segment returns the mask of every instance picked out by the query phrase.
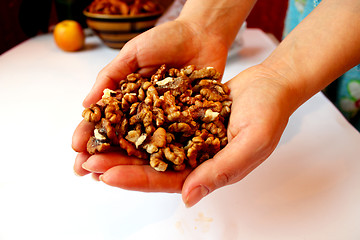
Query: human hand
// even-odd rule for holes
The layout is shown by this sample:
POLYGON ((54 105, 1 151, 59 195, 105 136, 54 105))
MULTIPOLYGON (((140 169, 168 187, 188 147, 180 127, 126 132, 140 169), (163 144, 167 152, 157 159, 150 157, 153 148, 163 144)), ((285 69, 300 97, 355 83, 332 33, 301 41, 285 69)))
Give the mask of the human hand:
POLYGON ((143 75, 149 75, 157 70, 160 65, 165 64, 169 67, 180 68, 190 64, 195 65, 199 68, 211 66, 218 70, 219 72, 223 72, 226 62, 228 47, 224 39, 217 35, 209 32, 195 23, 188 22, 184 20, 174 20, 160 25, 138 36, 127 43, 119 53, 98 75, 95 83, 89 94, 85 99, 83 103, 84 107, 88 107, 92 103, 96 102, 102 97, 102 92, 105 88, 114 89, 119 81, 126 78, 127 75, 134 72, 138 72, 143 75))
MULTIPOLYGON (((74 145, 84 152, 78 155, 75 165, 76 172, 81 175, 91 172, 97 177, 101 174, 101 180, 107 184, 121 188, 142 191, 181 192, 186 206, 191 206, 198 202, 201 198, 219 188, 239 181, 266 159, 275 148, 286 125, 292 111, 290 103, 286 101, 292 93, 285 79, 263 66, 259 65, 244 71, 227 83, 231 91, 230 95, 233 101, 232 111, 228 128, 229 144, 213 158, 206 161, 192 171, 188 169, 181 172, 168 171, 163 173, 157 172, 150 167, 146 161, 125 156, 119 153, 106 153, 89 156, 86 152, 86 143, 76 144, 78 139, 74 138, 74 145)), ((80 125, 73 136, 83 135, 84 139, 89 137, 92 133, 93 125, 84 122, 80 125)))
POLYGON ((293 97, 297 95, 289 84, 288 80, 272 70, 261 65, 258 65, 243 71, 230 81, 226 83, 231 91, 230 96, 233 100, 227 134, 229 142, 225 148, 223 149, 212 158, 204 162, 195 169, 187 176, 182 189, 182 194, 183 200, 187 206, 192 206, 210 193, 224 186, 238 182, 251 172, 265 160, 267 159, 276 147, 291 115, 296 105, 296 101, 292 101, 293 97))

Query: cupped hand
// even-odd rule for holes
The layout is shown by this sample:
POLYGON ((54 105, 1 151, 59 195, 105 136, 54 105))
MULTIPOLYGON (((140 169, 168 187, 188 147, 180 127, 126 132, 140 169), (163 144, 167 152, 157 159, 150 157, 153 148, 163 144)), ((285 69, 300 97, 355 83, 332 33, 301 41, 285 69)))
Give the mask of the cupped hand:
POLYGON ((182 189, 182 194, 183 200, 187 206, 192 206, 204 197, 218 188, 238 182, 246 176, 270 156, 276 147, 287 124, 288 120, 294 109, 292 99, 297 95, 287 80, 272 70, 261 65, 258 65, 243 71, 227 83, 230 90, 230 96, 233 101, 228 128, 228 144, 218 153, 211 159, 204 162, 195 169, 187 176, 182 189))
POLYGON ((73 142, 76 150, 80 152, 75 162, 75 171, 81 175, 91 172, 100 177, 103 182, 109 185, 125 189, 152 192, 181 192, 184 201, 187 206, 192 206, 213 191, 224 186, 238 182, 264 161, 273 151, 277 145, 293 110, 293 104, 286 100, 295 95, 288 81, 275 72, 261 65, 257 65, 244 71, 226 83, 231 91, 230 96, 233 101, 228 129, 228 135, 229 141, 228 145, 212 158, 204 162, 193 170, 187 170, 180 172, 169 171, 162 173, 153 170, 146 162, 117 153, 98 154, 89 157, 85 152, 86 146, 79 137, 81 135, 86 138, 90 136, 93 126, 86 122, 81 123, 75 132, 73 142))

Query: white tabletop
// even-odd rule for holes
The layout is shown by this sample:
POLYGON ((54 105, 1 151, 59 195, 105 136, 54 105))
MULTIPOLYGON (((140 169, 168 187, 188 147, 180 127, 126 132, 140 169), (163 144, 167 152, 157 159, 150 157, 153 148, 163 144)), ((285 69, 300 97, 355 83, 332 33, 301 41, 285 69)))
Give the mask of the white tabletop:
MULTIPOLYGON (((0 240, 19 239, 158 239, 220 239, 287 239, 360 239, 360 134, 350 126, 328 100, 321 93, 317 94, 294 113, 277 148, 269 159, 239 183, 217 190, 192 208, 185 208, 178 194, 132 192, 115 188, 93 180, 89 177, 76 177, 72 169, 76 154, 71 148, 71 136, 81 117, 83 99, 91 87, 100 69, 116 56, 117 51, 106 47, 95 37, 87 38, 87 47, 84 51, 73 53, 62 52, 55 46, 51 35, 41 35, 25 42, 0 56, 0 124, 1 128, 0 149, 0 240)), ((238 54, 229 58, 224 77, 225 82, 241 70, 260 62, 275 48, 275 44, 261 31, 248 28, 243 36, 245 44, 238 54)))

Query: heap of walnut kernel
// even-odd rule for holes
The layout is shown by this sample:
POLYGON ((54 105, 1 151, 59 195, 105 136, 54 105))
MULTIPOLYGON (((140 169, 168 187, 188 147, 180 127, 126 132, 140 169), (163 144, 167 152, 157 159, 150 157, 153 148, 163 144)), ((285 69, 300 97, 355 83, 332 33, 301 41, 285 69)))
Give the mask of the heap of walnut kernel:
POLYGON ((105 89, 102 99, 98 104, 94 104, 84 110, 82 115, 86 121, 95 123, 94 135, 88 140, 87 151, 91 154, 108 151, 112 148, 120 148, 126 151, 128 155, 149 160, 151 167, 158 171, 164 171, 169 167, 177 171, 181 171, 187 167, 194 168, 202 162, 212 157, 227 144, 227 125, 230 112, 231 102, 227 86, 219 82, 220 74, 213 68, 209 67, 197 70, 193 64, 181 69, 172 68, 168 69, 163 64, 150 79, 143 78, 140 74, 134 73, 130 74, 123 80, 119 82, 118 89, 114 90, 105 89))
POLYGON ((117 15, 132 16, 140 14, 148 13, 152 13, 156 12, 160 10, 160 5, 156 1, 150 0, 93 0, 87 9, 90 13, 105 14, 117 15))

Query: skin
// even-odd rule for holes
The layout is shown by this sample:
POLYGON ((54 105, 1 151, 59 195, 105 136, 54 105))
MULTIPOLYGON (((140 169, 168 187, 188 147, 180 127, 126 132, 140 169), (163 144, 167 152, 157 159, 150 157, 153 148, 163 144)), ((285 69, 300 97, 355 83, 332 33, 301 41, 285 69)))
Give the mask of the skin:
MULTIPOLYGON (((229 144, 216 155, 192 171, 158 173, 144 162, 118 153, 99 154, 91 157, 86 152, 86 142, 93 130, 93 125, 85 122, 80 123, 73 135, 73 149, 78 152, 74 167, 75 172, 79 175, 93 174, 94 178, 100 180, 109 185, 125 189, 149 192, 176 192, 181 193, 185 204, 190 208, 205 196, 221 187, 238 182, 269 157, 277 145, 291 115, 299 106, 343 73, 360 62, 360 32, 357 24, 360 20, 360 2, 356 0, 325 0, 291 33, 287 36, 267 59, 263 62, 240 73, 228 82, 233 102, 228 129, 229 144)), ((139 36, 128 43, 114 60, 99 73, 96 83, 84 101, 85 107, 99 100, 104 88, 115 88, 117 82, 130 73, 136 71, 147 74, 163 63, 176 67, 193 64, 199 67, 212 66, 221 71, 225 68, 227 51, 239 28, 254 4, 254 1, 242 0, 225 0, 221 1, 205 0, 189 0, 177 20, 159 26, 139 36)))

